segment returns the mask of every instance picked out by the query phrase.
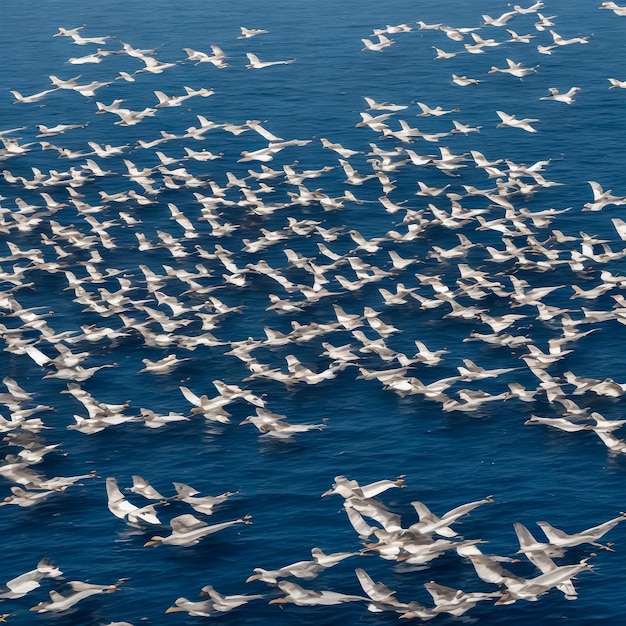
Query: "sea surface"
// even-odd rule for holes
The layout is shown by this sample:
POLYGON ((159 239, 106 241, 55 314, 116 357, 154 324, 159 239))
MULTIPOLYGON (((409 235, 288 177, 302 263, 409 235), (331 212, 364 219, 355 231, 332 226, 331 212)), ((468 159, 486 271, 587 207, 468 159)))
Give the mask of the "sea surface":
MULTIPOLYGON (((482 553, 514 558, 502 564, 524 579, 541 574, 521 553, 513 525, 519 521, 544 542, 537 520, 573 534, 619 516, 626 508, 626 456, 609 450, 592 429, 571 432, 525 422, 533 415, 593 426, 593 411, 612 421, 624 417, 626 246, 613 221, 625 216, 626 89, 610 87, 609 78, 626 81, 626 18, 587 0, 546 0, 538 11, 554 24, 537 30, 538 12, 514 14, 503 27, 484 23, 514 9, 507 2, 304 0, 33 2, 7 2, 0 19, 1 228, 0 359, 3 458, 34 446, 59 444, 28 470, 51 477, 86 476, 29 507, 12 504, 11 456, 0 466, 0 535, 2 539, 1 585, 49 558, 64 573, 19 598, 1 600, 7 623, 100 626, 120 621, 153 626, 202 623, 206 618, 166 610, 183 596, 195 602, 206 584, 225 594, 264 594, 239 608, 210 617, 225 625, 361 624, 379 626, 404 622, 398 610, 371 611, 364 600, 329 606, 267 604, 285 594, 276 586, 247 579, 255 568, 273 569, 311 558, 311 549, 356 553, 310 580, 288 578, 306 589, 364 595, 354 571, 358 568, 396 592, 397 601, 435 606, 423 585, 431 581, 468 592, 496 592, 499 585, 479 579, 471 562, 452 549, 422 566, 382 556, 350 524, 338 493, 321 497, 341 475, 362 484, 402 478, 376 498, 407 527, 419 520, 411 502, 420 501, 440 516, 459 505, 494 497, 453 524, 457 540, 478 540, 482 553), (139 508, 151 502, 127 489, 141 475, 169 501, 155 506, 162 526, 130 525, 107 508, 106 478, 114 477, 123 493, 139 508), (154 536, 168 536, 170 519, 189 513, 210 524, 245 519, 192 545, 143 547, 154 536), (89 434, 73 428, 88 410, 68 389, 77 385, 97 403, 123 404, 126 421, 89 434), (64 612, 29 612, 53 590, 66 595, 71 580, 110 586, 122 578, 117 592, 92 595, 64 612), (98 103, 140 111, 158 105, 155 90, 171 96, 185 95, 185 87, 215 92, 156 109, 137 124, 124 125, 116 113, 97 114, 98 103), (181 386, 210 400, 219 396, 214 380, 254 393, 253 399, 230 398, 223 424, 216 406, 203 416, 181 392, 181 386), (290 424, 319 425, 289 437, 277 438, 243 422, 261 405, 290 424), (189 484, 202 496, 232 493, 208 516, 175 499, 173 482, 189 484), (389 116, 380 122, 393 133, 403 120, 424 133, 447 133, 436 141, 387 135, 362 123, 364 113, 389 116), (26 96, 53 88, 50 76, 79 85, 102 81, 94 96, 60 88, 31 103, 14 102, 10 89, 26 96), (106 366, 80 381, 51 362, 65 349, 86 355, 81 367, 106 366), (494 44, 473 55, 464 46, 476 43, 468 32, 452 40, 442 27, 467 28, 494 44), (374 31, 404 24, 406 29, 384 35, 394 42, 380 51, 363 49, 374 31), (498 110, 531 120, 535 132, 499 125, 498 110), (223 65, 189 60, 184 48, 212 55, 212 44, 224 51, 223 65), (187 418, 148 429, 141 409, 187 418), (140 371, 170 354, 182 360, 166 373, 140 371), (507 58, 535 70, 522 79, 490 68, 507 68, 507 58), (418 359, 416 341, 443 353, 435 366, 418 359), (338 323, 335 306, 358 318, 357 335, 338 323), (102 43, 77 44, 58 29, 78 29, 81 37, 107 37, 102 43), (598 209, 589 180, 618 198, 598 209), (500 374, 459 377, 466 360, 500 374), (129 49, 172 65, 154 74, 129 49), (535 367, 521 357, 550 348, 554 359, 535 367), (393 169, 376 176, 380 150, 393 152, 393 169), (99 157, 88 143, 124 147, 121 154, 99 157), (198 139, 191 137, 199 115, 216 124, 198 139), (521 316, 495 332, 485 320, 512 314, 521 316), (294 62, 246 69, 248 51, 265 61, 294 62), (266 161, 241 160, 242 154, 266 148, 274 142, 266 161), (114 52, 95 63, 68 62, 99 50, 114 52), (321 145, 321 137, 356 152, 347 158, 321 145), (351 357, 342 363, 323 346, 349 346, 351 357), (543 99, 578 86, 572 104, 543 99), (370 111, 364 97, 406 109, 370 111), (214 160, 192 160, 184 149, 213 152, 214 160), (528 302, 521 296, 540 287, 559 287, 528 302), (397 305, 382 295, 404 287, 409 291, 397 305), (491 174, 477 163, 470 150, 496 163, 491 174), (431 394, 422 385, 449 378, 448 387, 431 394), (392 386, 374 375, 401 367, 392 386), (349 180, 340 160, 348 162, 365 180, 349 180), (450 113, 423 116, 417 101, 450 113), (79 126, 42 137, 41 126, 79 126), (472 403, 464 391, 489 393, 488 401, 472 403), (418 181, 444 191, 418 196, 418 181), (464 87, 452 82, 453 74, 481 81, 464 87), (511 346, 500 343, 505 333, 527 341, 511 346), (406 149, 426 158, 427 165, 412 164, 406 149), (531 394, 524 402, 511 391, 519 384, 531 394), (395 268, 390 251, 413 263, 395 268), (268 31, 241 39, 241 27, 268 31), (474 129, 451 133, 453 119, 474 129), (582 39, 555 46, 551 30, 564 39, 582 39), (472 244, 446 256, 465 236, 472 244), (289 337, 269 343, 267 329, 289 337), (516 43, 506 29, 533 38, 516 43), (457 56, 436 59, 435 47, 457 56), (108 336, 90 337, 92 329, 108 329, 108 336), (474 336, 498 333, 494 344, 474 336), (262 165, 276 171, 259 181, 262 165), (442 163, 446 148, 459 158, 442 163), (16 400, 12 380, 26 393, 16 400), (231 353, 249 340, 249 352, 231 353), (595 379, 579 389, 572 380, 595 379), (151 180, 131 175, 133 166, 151 180), (162 278, 148 283, 146 271, 162 278)), ((599 540, 613 549, 585 544, 568 548, 556 564, 570 565, 587 558, 594 569, 577 575, 574 601, 553 588, 536 599, 503 605, 483 600, 461 617, 440 613, 432 624, 617 624, 626 611, 626 524, 618 524, 599 540)))

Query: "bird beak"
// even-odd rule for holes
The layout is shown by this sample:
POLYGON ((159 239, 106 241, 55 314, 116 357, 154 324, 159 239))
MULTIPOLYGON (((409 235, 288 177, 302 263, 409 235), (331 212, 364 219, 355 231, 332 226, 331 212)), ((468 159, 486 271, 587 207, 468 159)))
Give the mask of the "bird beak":
POLYGON ((166 614, 176 612, 178 612, 182 610, 181 607, 176 606, 172 606, 165 610, 165 612, 166 614))
POLYGON ((143 547, 149 547, 158 545, 159 542, 155 540, 149 540, 149 541, 145 543, 143 547))

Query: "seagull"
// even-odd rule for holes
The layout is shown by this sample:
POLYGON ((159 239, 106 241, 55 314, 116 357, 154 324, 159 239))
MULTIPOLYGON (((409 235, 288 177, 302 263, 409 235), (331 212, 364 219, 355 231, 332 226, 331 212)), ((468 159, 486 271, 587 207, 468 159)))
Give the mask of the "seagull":
POLYGON ((260 69, 275 65, 284 65, 294 63, 296 59, 291 59, 278 61, 264 62, 259 59, 255 54, 251 53, 246 53, 249 63, 245 67, 249 69, 260 69))

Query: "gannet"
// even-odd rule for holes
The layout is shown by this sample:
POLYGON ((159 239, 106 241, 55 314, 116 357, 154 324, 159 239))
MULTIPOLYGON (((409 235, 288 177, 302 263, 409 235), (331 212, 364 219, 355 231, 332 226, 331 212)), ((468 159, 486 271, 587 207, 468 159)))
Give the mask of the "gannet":
MULTIPOLYGON (((366 571, 358 567, 355 571, 358 581, 366 595, 371 599, 371 603, 367 609, 374 612, 380 612, 388 610, 400 612, 409 610, 409 605, 398 601, 395 597, 396 592, 390 589, 381 583, 375 583, 366 571)), ((416 607, 412 603, 414 611, 416 607)))
POLYGON ((487 496, 486 498, 458 506, 444 514, 442 517, 438 517, 432 513, 426 505, 419 501, 413 501, 411 504, 418 514, 419 522, 410 527, 411 531, 426 534, 435 533, 444 537, 455 537, 459 534, 449 527, 454 521, 470 512, 476 508, 486 503, 491 503, 494 501, 492 496, 487 496))
POLYGON ((538 521, 537 524, 542 530, 546 536, 550 544, 557 547, 571 547, 587 543, 605 549, 610 549, 610 546, 600 544, 597 540, 604 536, 610 530, 620 523, 626 520, 626 513, 621 513, 619 517, 614 518, 603 523, 580 532, 572 534, 568 534, 552 526, 548 523, 544 521, 538 521))
POLYGON ((565 93, 559 93, 558 89, 554 88, 549 88, 551 95, 549 96, 540 97, 541 100, 553 100, 566 103, 567 104, 572 104, 574 100, 573 96, 580 91, 580 87, 572 87, 565 93))
POLYGON ((424 584, 425 588, 432 597, 436 607, 435 612, 448 613, 452 615, 459 616, 476 606, 478 602, 499 597, 501 595, 499 591, 491 592, 474 592, 466 593, 461 590, 447 587, 431 581, 424 584))
POLYGON ((368 38, 362 38, 361 40, 365 46, 361 51, 369 50, 374 51, 381 52, 387 47, 392 45, 396 42, 388 38, 382 33, 376 35, 380 41, 374 42, 368 38))
POLYGON ((349 498, 354 497, 364 499, 372 498, 386 491, 391 488, 400 487, 406 487, 404 480, 404 476, 400 476, 395 480, 384 479, 365 485, 359 485, 357 481, 348 479, 343 475, 335 476, 333 486, 327 491, 320 495, 323 497, 333 494, 338 494, 345 498, 349 498))
POLYGON ((506 29, 507 33, 511 36, 510 42, 530 43, 530 39, 534 38, 537 36, 528 34, 526 35, 520 35, 514 31, 510 29, 506 29))
POLYGON ((48 94, 58 90, 60 87, 55 87, 57 88, 45 90, 28 96, 24 96, 19 92, 15 90, 10 90, 10 92, 15 98, 14 104, 19 103, 30 103, 37 102, 44 98, 48 94))
POLYGON ((144 498, 152 500, 164 501, 166 498, 162 495, 144 479, 138 475, 132 475, 133 486, 126 489, 129 491, 143 496, 144 498))
POLYGON ((537 132, 537 130, 531 126, 531 123, 540 121, 541 120, 530 118, 526 118, 518 120, 514 115, 507 114, 501 111, 496 111, 502 122, 495 127, 499 128, 507 126, 519 128, 528 132, 537 132))
POLYGON ((533 415, 523 423, 527 425, 536 424, 543 424, 554 427, 554 428, 568 432, 576 432, 584 430, 593 430, 592 426, 588 424, 577 424, 565 418, 545 418, 533 415))
POLYGON ((452 74, 452 82, 457 85, 462 86, 466 86, 483 82, 483 81, 478 79, 470 78, 464 75, 460 75, 452 74))
POLYGON ((79 581, 70 581, 69 584, 73 590, 71 594, 64 596, 54 590, 50 591, 50 602, 41 602, 29 610, 40 613, 49 612, 61 612, 70 608, 83 599, 95 594, 106 593, 110 593, 118 590, 120 581, 112 585, 97 585, 86 583, 79 581))
POLYGON ((166 545, 175 545, 187 547, 197 544, 205 536, 219 531, 239 523, 250 524, 250 516, 230 521, 209 525, 190 514, 185 514, 173 518, 170 523, 172 533, 166 537, 154 536, 144 544, 144 547, 166 545))
POLYGON ((123 495, 119 489, 116 479, 109 476, 106 480, 106 486, 108 501, 108 508, 115 516, 126 521, 132 525, 144 523, 147 524, 160 525, 161 523, 157 516, 153 505, 148 505, 140 508, 129 502, 123 495))
POLYGON ((7 599, 15 599, 20 598, 40 586, 40 581, 44 578, 55 578, 61 576, 62 572, 56 567, 52 563, 49 559, 44 558, 40 560, 35 569, 20 575, 12 579, 5 584, 6 590, 0 590, 0 598, 7 599))
POLYGON ((510 604, 519 599, 530 600, 530 601, 537 600, 538 596, 550 590, 551 588, 568 581, 576 575, 586 569, 591 570, 591 566, 587 563, 587 559, 585 559, 577 564, 557 567, 532 579, 525 579, 517 576, 511 577, 505 576, 502 581, 506 587, 507 590, 496 603, 496 605, 510 604))
POLYGON ((226 492, 218 496, 206 496, 196 497, 200 492, 189 486, 183 483, 175 482, 173 484, 177 494, 173 499, 182 501, 190 505, 195 511, 207 515, 211 515, 215 506, 225 501, 235 493, 233 492, 226 492))
POLYGON ((483 25, 486 25, 498 27, 504 26, 508 21, 518 13, 515 9, 514 11, 505 12, 497 18, 492 18, 488 15, 482 15, 483 21, 484 19, 483 25))
POLYGON ((288 64, 294 63, 296 59, 291 59, 279 61, 265 62, 261 61, 255 54, 251 53, 246 53, 249 63, 245 67, 249 69, 260 69, 275 65, 288 64))
POLYGON ((560 46, 568 45, 577 43, 582 44, 586 44, 589 42, 590 36, 584 37, 577 37, 569 39, 565 39, 553 30, 549 30, 550 34, 552 35, 553 39, 555 45, 560 46))
POLYGON ((301 606, 315 606, 320 605, 325 606, 357 601, 368 601, 369 598, 361 596, 347 594, 331 591, 317 591, 304 589, 300 586, 294 583, 287 581, 282 581, 278 582, 279 589, 286 595, 272 600, 268 604, 283 604, 292 603, 301 606))
POLYGON ((434 46, 432 46, 436 53, 434 60, 443 59, 447 59, 455 57, 458 53, 447 52, 441 49, 434 46))
POLYGON ((436 106, 434 109, 421 102, 417 101, 415 102, 422 111, 418 116, 441 116, 450 113, 455 112, 459 112, 460 109, 456 108, 451 110, 445 110, 440 106, 436 106))
POLYGON ((269 32, 268 30, 260 29, 251 29, 244 27, 240 27, 241 35, 236 38, 240 39, 249 38, 255 36, 259 34, 264 34, 269 32))

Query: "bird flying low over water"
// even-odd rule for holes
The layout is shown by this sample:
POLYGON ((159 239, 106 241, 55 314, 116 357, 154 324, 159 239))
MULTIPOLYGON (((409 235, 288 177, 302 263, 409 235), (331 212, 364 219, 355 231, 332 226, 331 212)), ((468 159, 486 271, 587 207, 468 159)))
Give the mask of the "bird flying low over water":
POLYGON ((295 59, 282 60, 278 61, 261 61, 256 54, 252 53, 246 53, 249 63, 245 67, 249 69, 260 69, 268 67, 275 65, 284 65, 294 63, 295 59))

